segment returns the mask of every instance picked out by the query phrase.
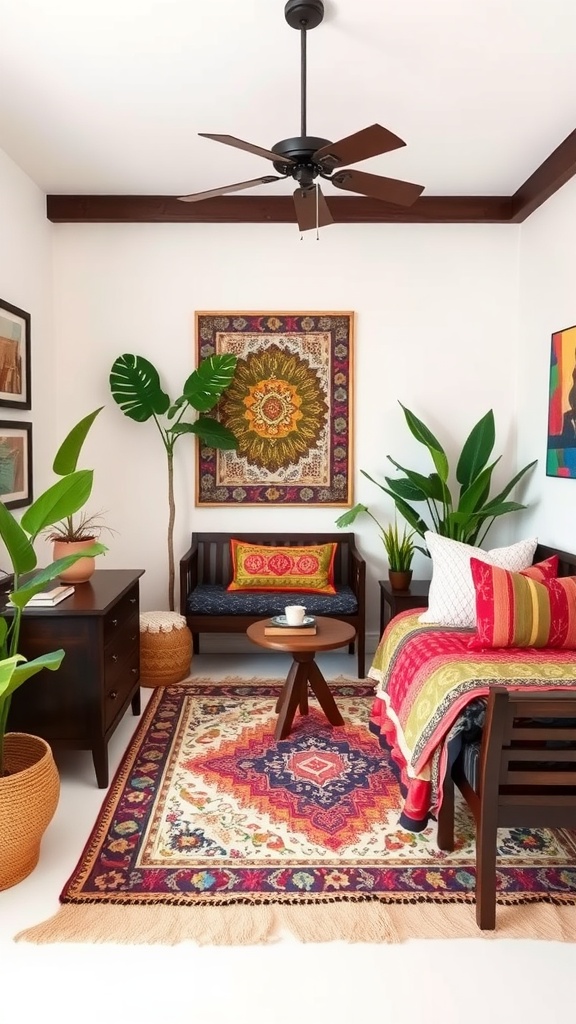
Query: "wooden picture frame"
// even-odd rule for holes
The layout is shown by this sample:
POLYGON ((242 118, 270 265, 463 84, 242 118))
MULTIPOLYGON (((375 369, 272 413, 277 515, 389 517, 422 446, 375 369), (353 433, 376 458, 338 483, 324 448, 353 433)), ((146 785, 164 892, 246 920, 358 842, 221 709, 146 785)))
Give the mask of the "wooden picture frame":
POLYGON ((29 313, 5 301, 0 299, 0 406, 27 410, 31 409, 31 318, 29 313))
POLYGON ((15 421, 0 421, 0 500, 9 509, 22 507, 31 504, 33 499, 32 450, 32 423, 22 423, 15 421))
POLYGON ((224 393, 213 413, 238 439, 237 451, 218 451, 198 443, 195 505, 206 506, 273 505, 347 507, 352 503, 352 479, 353 350, 354 312, 215 312, 196 312, 196 365, 213 354, 234 353, 239 361, 232 384, 224 393))
POLYGON ((552 477, 576 478, 576 325, 571 327, 552 333, 551 343, 548 418, 548 431, 546 461, 546 475, 552 477))

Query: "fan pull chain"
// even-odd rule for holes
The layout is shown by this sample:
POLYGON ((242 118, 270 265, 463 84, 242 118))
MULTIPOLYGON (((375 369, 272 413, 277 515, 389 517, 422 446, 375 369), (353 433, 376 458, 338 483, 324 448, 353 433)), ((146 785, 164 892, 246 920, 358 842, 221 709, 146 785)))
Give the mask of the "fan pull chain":
POLYGON ((316 240, 319 240, 319 187, 317 182, 316 185, 316 240))

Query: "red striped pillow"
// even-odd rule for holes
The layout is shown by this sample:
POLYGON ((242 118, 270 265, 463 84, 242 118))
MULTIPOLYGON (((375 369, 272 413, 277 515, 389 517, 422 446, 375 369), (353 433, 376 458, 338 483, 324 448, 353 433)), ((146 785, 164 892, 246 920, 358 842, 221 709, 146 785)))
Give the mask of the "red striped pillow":
POLYGON ((470 564, 476 597, 477 633, 469 642, 470 649, 522 647, 576 649, 576 577, 546 578, 545 562, 517 574, 472 558, 470 564))

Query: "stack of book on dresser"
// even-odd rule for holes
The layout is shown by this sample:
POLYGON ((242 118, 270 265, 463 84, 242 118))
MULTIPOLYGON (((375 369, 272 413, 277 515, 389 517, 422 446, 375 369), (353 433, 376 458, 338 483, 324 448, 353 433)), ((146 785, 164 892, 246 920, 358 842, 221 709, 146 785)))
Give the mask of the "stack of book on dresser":
MULTIPOLYGON (((49 608, 54 607, 62 601, 73 594, 75 589, 73 585, 64 585, 55 583, 46 589, 35 594, 26 605, 24 611, 28 608, 49 608)), ((7 604, 14 604, 10 600, 7 604)))

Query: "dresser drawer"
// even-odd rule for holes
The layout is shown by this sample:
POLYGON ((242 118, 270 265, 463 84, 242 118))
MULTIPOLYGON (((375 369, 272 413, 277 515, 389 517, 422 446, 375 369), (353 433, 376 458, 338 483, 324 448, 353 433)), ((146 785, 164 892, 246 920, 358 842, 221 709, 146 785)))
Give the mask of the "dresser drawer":
POLYGON ((127 624, 135 617, 136 619, 136 629, 139 630, 139 588, 137 583, 124 596, 105 617, 103 629, 104 637, 104 644, 107 645, 125 629, 127 624))
POLYGON ((122 657, 117 659, 105 657, 105 668, 103 686, 104 720, 105 730, 112 723, 122 707, 132 693, 139 676, 139 643, 137 642, 130 648, 124 650, 122 657))

